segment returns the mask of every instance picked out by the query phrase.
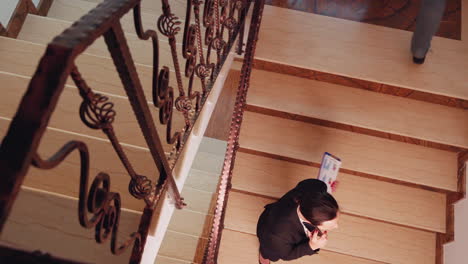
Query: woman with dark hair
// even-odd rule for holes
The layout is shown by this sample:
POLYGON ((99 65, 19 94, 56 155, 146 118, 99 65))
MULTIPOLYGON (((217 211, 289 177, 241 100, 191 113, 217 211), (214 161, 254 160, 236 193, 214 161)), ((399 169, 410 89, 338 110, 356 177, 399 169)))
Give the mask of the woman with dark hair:
POLYGON ((316 254, 321 248, 325 246, 328 240, 328 231, 338 228, 339 207, 333 196, 328 193, 326 184, 321 181, 314 179, 309 179, 300 182, 296 187, 287 193, 275 203, 266 205, 264 211, 259 218, 257 226, 257 234, 260 243, 259 264, 267 264, 271 261, 284 260, 291 260, 299 258, 303 256, 316 254))

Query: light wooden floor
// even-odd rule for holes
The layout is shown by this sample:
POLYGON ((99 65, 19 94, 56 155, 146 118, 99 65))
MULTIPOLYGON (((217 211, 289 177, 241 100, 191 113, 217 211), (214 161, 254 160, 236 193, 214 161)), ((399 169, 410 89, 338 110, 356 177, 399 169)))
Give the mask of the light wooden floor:
POLYGON ((168 230, 162 242, 162 245, 155 263, 157 264, 188 263, 194 263, 201 264, 207 244, 214 212, 214 206, 216 199, 216 190, 224 158, 224 152, 226 148, 226 142, 220 140, 204 137, 196 156, 185 185, 182 191, 182 195, 188 205, 182 210, 175 211, 171 219, 168 230))

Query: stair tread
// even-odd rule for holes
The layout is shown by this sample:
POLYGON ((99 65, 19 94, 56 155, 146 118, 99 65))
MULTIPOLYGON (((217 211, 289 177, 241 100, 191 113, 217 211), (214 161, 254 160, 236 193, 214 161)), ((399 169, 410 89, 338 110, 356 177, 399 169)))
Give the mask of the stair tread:
POLYGON ((258 45, 254 56, 258 59, 355 78, 436 94, 467 100, 468 96, 468 75, 464 74, 468 62, 466 48, 461 41, 447 39, 438 37, 434 37, 431 44, 431 49, 424 65, 416 65, 411 61, 410 44, 412 32, 346 20, 265 5, 258 45))
MULTIPOLYGON (((55 0, 52 5, 47 15, 48 17, 58 19, 65 21, 74 22, 78 20, 86 13, 95 7, 100 1, 66 0, 55 0)), ((141 11, 140 11, 143 30, 157 30, 160 40, 168 40, 157 29, 157 22, 162 13, 161 1, 142 1, 141 11)), ((187 2, 184 0, 172 0, 168 3, 171 5, 171 13, 176 15, 181 23, 180 27, 181 31, 175 35, 176 41, 178 43, 183 43, 183 31, 186 14, 186 8, 187 2)), ((136 34, 133 11, 131 10, 121 18, 120 22, 124 31, 129 33, 136 34)), ((192 24, 196 21, 193 12, 191 18, 192 24)), ((224 34, 225 39, 228 39, 228 33, 225 29, 224 34)), ((202 29, 202 39, 204 39, 206 31, 202 29)), ((204 15, 200 14, 201 18, 204 15)))
MULTIPOLYGON (((74 87, 66 86, 56 107, 57 111, 55 111, 50 120, 49 126, 67 131, 91 136, 108 141, 108 137, 100 130, 92 129, 86 126, 79 117, 79 111, 82 100, 79 94, 78 89, 74 87)), ((119 142, 148 149, 147 144, 140 129, 128 99, 116 96, 106 95, 113 104, 117 115, 113 123, 114 129, 119 142)), ((0 117, 13 118, 23 95, 27 90, 30 79, 5 73, 0 73, 0 82, 4 84, 9 84, 4 87, 0 105, 0 117)), ((154 119, 155 125, 164 148, 168 152, 172 150, 172 145, 167 144, 165 135, 167 127, 163 125, 156 119, 159 115, 158 109, 152 106, 148 106, 154 119)), ((181 114, 175 113, 173 120, 173 129, 182 130, 185 124, 181 114)))
MULTIPOLYGON (((23 249, 31 252, 38 250, 49 253, 55 256, 86 263, 127 263, 130 258, 132 247, 127 248, 125 252, 118 256, 111 253, 109 240, 104 244, 99 244, 94 240, 95 234, 94 229, 83 228, 78 222, 78 199, 30 188, 22 187, 0 236, 0 244, 23 249)), ((119 242, 125 239, 132 233, 138 230, 141 214, 122 209, 119 224, 119 242)), ((79 185, 78 181, 73 183, 76 189, 79 185)))
MULTIPOLYGON (((249 234, 239 232, 228 229, 224 229, 222 234, 218 258, 218 263, 226 264, 249 263, 257 263, 258 259, 258 240, 256 236, 249 234)), ((341 254, 331 251, 321 250, 319 254, 311 256, 307 256, 293 261, 279 261, 274 263, 309 264, 381 264, 382 262, 373 261, 355 257, 349 255, 341 254)))
MULTIPOLYGON (((48 128, 45 132, 39 145, 38 152, 44 159, 49 158, 68 142, 73 140, 82 142, 87 145, 91 162, 89 163, 90 179, 93 179, 100 172, 108 173, 112 179, 112 191, 120 193, 122 199, 122 206, 138 212, 143 211, 145 205, 144 201, 135 199, 128 191, 128 185, 131 179, 115 151, 110 143, 87 136, 74 133, 69 133, 56 129, 48 128)), ((72 197, 79 197, 79 191, 77 187, 80 181, 80 163, 78 153, 74 152, 55 168, 50 170, 42 170, 35 168, 30 168, 22 185, 51 192, 55 192, 72 197), (65 175, 67 178, 66 182, 63 180, 65 175)), ((148 150, 123 145, 123 149, 131 163, 134 169, 138 174, 147 176, 153 183, 157 183, 159 173, 148 150)), ((0 138, 3 138, 11 122, 0 117, 0 138)))
POLYGON ((321 164, 323 152, 329 152, 342 158, 342 168, 354 171, 403 181, 451 191, 457 191, 457 153, 410 144, 334 129, 286 119, 249 112, 245 112, 243 126, 241 131, 240 142, 241 147, 321 164))
MULTIPOLYGON (((446 198, 444 194, 382 181, 357 176, 341 172, 338 178, 340 184, 334 195, 340 205, 341 210, 346 213, 367 217, 374 219, 423 229, 436 232, 445 233, 446 229, 446 198)), ((308 178, 315 178, 318 174, 319 169, 317 168, 241 152, 236 154, 236 165, 233 172, 232 185, 234 189, 262 195, 278 199, 288 191, 296 186, 298 182, 308 178)))
MULTIPOLYGON (((39 61, 45 52, 46 48, 45 44, 38 44, 27 41, 3 37, 0 37, 0 56, 3 60, 0 60, 0 71, 8 72, 29 77, 34 75, 39 61)), ((77 57, 76 64, 83 77, 90 87, 99 91, 126 97, 126 94, 114 65, 112 59, 85 53, 77 57)), ((136 67, 145 95, 148 99, 152 98, 152 80, 153 72, 152 67, 137 64, 136 67)), ((173 87, 177 87, 176 78, 169 78, 169 85, 173 87)), ((74 85, 73 80, 69 77, 66 84, 74 85)), ((194 89, 201 89, 199 84, 195 81, 194 89)), ((184 87, 187 87, 188 80, 183 79, 184 87)), ((174 96, 178 96, 178 92, 176 88, 174 96)), ((173 71, 170 75, 174 75, 173 71)))
MULTIPOLYGON (((436 239, 436 234, 431 232, 423 231, 353 216, 342 213, 340 219, 339 228, 329 233, 330 239, 325 249, 339 253, 351 255, 357 257, 390 263, 411 264, 422 264, 435 263, 436 239)), ((263 210, 263 206, 275 200, 234 192, 230 192, 226 212, 225 227, 229 229, 250 234, 255 234, 257 221, 263 210)))
MULTIPOLYGON (((56 36, 62 33, 66 29, 71 26, 72 22, 65 21, 56 19, 28 14, 24 23, 21 31, 18 36, 19 39, 41 44, 47 44, 56 36)), ((151 40, 140 40, 136 34, 126 33, 125 36, 133 59, 135 63, 151 66, 153 65, 153 56, 148 55, 153 53, 151 52, 153 49, 151 40)), ((173 63, 170 48, 168 43, 160 40, 159 51, 159 66, 165 65, 172 69, 173 69, 173 63)), ((99 38, 90 46, 84 52, 94 55, 108 57, 110 58, 110 54, 104 41, 104 38, 99 38)), ((181 67, 185 66, 185 61, 179 53, 178 60, 181 67)))
POLYGON ((368 91, 339 85, 260 70, 253 70, 249 88, 248 104, 274 110, 335 122, 342 124, 356 126, 388 133, 420 139, 468 149, 468 112, 462 109, 439 105, 393 96, 368 91))
MULTIPOLYGON (((96 7, 99 1, 94 2, 77 0, 54 0, 48 12, 47 16, 53 18, 60 19, 66 21, 73 22, 78 20, 85 14, 95 7, 96 7)), ((153 13, 141 12, 142 23, 144 30, 156 28, 157 24, 157 20, 162 12, 161 8, 159 13, 153 13)), ((125 32, 136 34, 134 22, 133 12, 131 9, 128 13, 123 16, 120 22, 125 32)), ((180 38, 178 38, 178 43, 182 38, 182 34, 175 35, 180 38)))
MULTIPOLYGON (((186 14, 186 10, 187 2, 184 0, 171 0, 169 2, 171 9, 171 13, 180 18, 184 18, 186 14)), ((141 7, 141 9, 148 13, 153 14, 157 14, 157 15, 161 14, 162 6, 162 5, 161 1, 143 0, 141 2, 142 9, 141 7)), ((85 0, 85 1, 93 3, 98 3, 102 1, 103 0, 85 0)))

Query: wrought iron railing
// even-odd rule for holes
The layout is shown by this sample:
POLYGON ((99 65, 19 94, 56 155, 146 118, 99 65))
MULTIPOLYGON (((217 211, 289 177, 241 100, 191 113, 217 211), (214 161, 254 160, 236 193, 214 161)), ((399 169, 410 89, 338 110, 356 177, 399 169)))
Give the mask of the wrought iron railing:
POLYGON ((246 101, 249 85, 250 77, 253 66, 255 50, 259 34, 265 0, 255 0, 253 8, 252 17, 241 73, 240 80, 237 92, 235 106, 233 110, 230 128, 228 143, 221 175, 217 190, 217 200, 207 248, 206 248, 203 261, 204 264, 216 264, 219 250, 222 233, 224 226, 224 220, 229 191, 231 188, 231 180, 237 151, 239 147, 239 141, 240 131, 243 119, 243 115, 246 105, 246 101))
MULTIPOLYGON (((58 36, 48 45, 0 147, 0 233, 3 228, 25 177, 31 165, 44 170, 53 169, 75 152, 79 153, 81 166, 80 171, 78 214, 81 226, 95 229, 95 240, 100 243, 110 239, 112 254, 119 254, 133 244, 131 263, 138 263, 141 257, 152 216, 163 192, 167 190, 174 200, 177 208, 182 208, 184 204, 175 183, 172 171, 209 94, 224 61, 239 37, 238 53, 242 50, 244 27, 249 4, 249 0, 187 0, 185 23, 181 33, 182 21, 171 12, 170 0, 161 0, 162 12, 155 25, 161 35, 167 38, 167 42, 159 42, 157 30, 144 30, 141 17, 141 0, 105 0, 58 36), (138 229, 122 243, 118 244, 119 222, 122 203, 120 195, 110 189, 111 175, 101 171, 91 181, 89 167, 91 156, 85 143, 80 141, 69 141, 51 157, 44 160, 38 153, 38 148, 69 75, 80 93, 82 102, 78 112, 83 123, 91 129, 101 130, 111 143, 130 178, 128 190, 133 197, 145 201, 145 207, 138 229), (104 38, 152 158, 160 175, 141 175, 133 167, 116 134, 113 123, 116 118, 116 110, 108 97, 94 91, 81 74, 75 60, 99 37, 104 38), (153 70, 152 103, 159 111, 159 125, 166 126, 165 135, 160 138, 122 28, 121 18, 132 9, 136 32, 141 41, 151 39, 153 46, 153 70), (160 66, 159 47, 166 43, 170 48, 177 86, 176 91, 168 84, 171 73, 168 65, 160 66), (180 130, 174 132, 173 117, 177 112, 183 116, 184 124, 180 130), (183 33, 183 45, 176 44, 176 35, 183 33), (167 155, 163 148, 164 141, 173 147, 167 155), (184 70, 179 62, 181 55, 185 61, 184 70), (183 78, 188 78, 188 84, 184 85, 183 78)), ((247 48, 250 62, 242 68, 251 68, 255 43, 251 31, 247 48)), ((260 15, 261 9, 257 3, 253 14, 260 15)), ((249 77, 244 74, 242 88, 249 77)), ((252 23, 259 23, 259 19, 254 18, 252 23)), ((251 25, 257 32, 259 26, 251 25)))

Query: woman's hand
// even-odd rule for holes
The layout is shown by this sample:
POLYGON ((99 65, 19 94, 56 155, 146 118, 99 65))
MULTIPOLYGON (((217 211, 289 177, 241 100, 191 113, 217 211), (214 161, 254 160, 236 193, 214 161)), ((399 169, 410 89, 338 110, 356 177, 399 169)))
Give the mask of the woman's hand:
POLYGON ((311 249, 316 250, 320 248, 322 248, 327 244, 328 240, 328 235, 326 231, 325 231, 321 237, 318 236, 318 230, 315 230, 309 237, 309 247, 310 245, 311 249))
POLYGON ((331 183, 331 186, 332 192, 335 192, 337 188, 339 185, 339 181, 335 181, 331 183))

